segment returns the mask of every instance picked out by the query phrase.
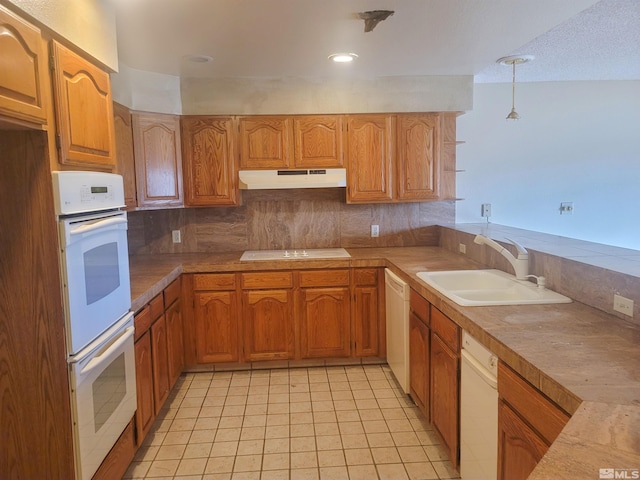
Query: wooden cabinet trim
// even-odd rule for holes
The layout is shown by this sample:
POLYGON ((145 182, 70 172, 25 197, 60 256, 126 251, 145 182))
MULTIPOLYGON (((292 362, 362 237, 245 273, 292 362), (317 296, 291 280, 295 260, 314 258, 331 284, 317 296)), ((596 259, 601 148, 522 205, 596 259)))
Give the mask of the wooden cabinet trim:
POLYGON ((241 273, 241 286, 242 290, 255 289, 293 288, 293 271, 272 271, 268 272, 261 272, 241 273))
POLYGON ((430 306, 429 302, 418 293, 412 289, 410 291, 410 310, 414 312, 417 317, 426 325, 429 326, 430 324, 430 306))
POLYGON ((194 290, 235 290, 236 286, 236 273, 229 273, 227 274, 193 274, 193 284, 194 290))
POLYGON ((374 286, 378 284, 378 268, 352 268, 353 273, 353 277, 354 285, 359 286, 374 286))
POLYGON ((152 323, 151 308, 147 305, 135 315, 134 320, 134 327, 135 331, 134 340, 137 341, 142 335, 148 331, 152 323))
POLYGON ((151 323, 156 321, 163 315, 165 310, 165 306, 162 292, 160 293, 149 302, 149 306, 151 319, 151 323))
POLYGON ((430 313, 430 318, 432 331, 439 336, 448 347, 459 355, 460 353, 460 337, 461 331, 459 326, 431 304, 430 313))
POLYGON ((181 294, 181 277, 179 277, 175 280, 164 289, 163 294, 165 308, 169 308, 170 305, 180 298, 181 294))
POLYGON ((349 286, 349 269, 332 269, 330 270, 298 271, 299 285, 301 288, 314 287, 320 287, 325 286, 329 287, 334 286, 349 286))

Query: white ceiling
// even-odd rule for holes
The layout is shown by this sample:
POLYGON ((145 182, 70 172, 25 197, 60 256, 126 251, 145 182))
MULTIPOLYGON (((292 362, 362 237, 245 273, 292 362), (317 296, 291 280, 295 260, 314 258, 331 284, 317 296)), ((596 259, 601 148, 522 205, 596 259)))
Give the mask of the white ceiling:
POLYGON ((511 68, 494 63, 500 57, 513 54, 533 54, 536 60, 518 67, 518 81, 633 79, 640 79, 640 0, 393 0, 112 0, 116 3, 119 61, 133 68, 186 77, 304 77, 309 78, 444 75, 475 75, 475 82, 505 82, 511 80, 511 68), (364 33, 364 23, 356 13, 376 9, 394 10, 395 14, 377 25, 372 32, 364 33), (327 59, 328 54, 345 51, 358 53, 359 58, 351 65, 334 64, 327 59), (184 56, 194 54, 207 55, 215 58, 210 64, 195 64, 184 60, 184 56))

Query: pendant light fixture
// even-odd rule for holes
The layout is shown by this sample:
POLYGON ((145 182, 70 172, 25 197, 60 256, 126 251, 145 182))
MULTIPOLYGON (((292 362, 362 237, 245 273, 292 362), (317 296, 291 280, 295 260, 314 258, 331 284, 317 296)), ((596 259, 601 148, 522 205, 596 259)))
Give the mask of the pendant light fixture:
POLYGON ((511 56, 503 57, 497 60, 497 63, 504 65, 512 65, 512 108, 510 112, 505 119, 509 120, 518 120, 520 116, 515 109, 515 77, 516 65, 519 64, 526 63, 534 59, 534 56, 530 55, 520 55, 516 56, 511 56))

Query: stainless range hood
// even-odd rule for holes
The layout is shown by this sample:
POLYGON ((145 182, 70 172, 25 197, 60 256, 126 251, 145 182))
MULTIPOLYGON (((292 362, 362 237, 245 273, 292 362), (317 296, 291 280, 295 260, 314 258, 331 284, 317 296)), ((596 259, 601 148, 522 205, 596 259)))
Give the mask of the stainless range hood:
POLYGON ((337 169, 321 169, 279 170, 243 170, 239 171, 239 188, 248 190, 259 189, 284 189, 307 188, 323 188, 346 187, 346 168, 337 169))

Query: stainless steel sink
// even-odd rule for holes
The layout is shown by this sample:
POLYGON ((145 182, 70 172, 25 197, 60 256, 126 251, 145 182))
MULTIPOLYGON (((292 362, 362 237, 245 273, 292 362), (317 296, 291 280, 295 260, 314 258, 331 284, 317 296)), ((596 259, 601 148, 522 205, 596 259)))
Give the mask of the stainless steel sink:
POLYGON ((416 274, 419 278, 451 300, 462 306, 516 305, 535 304, 572 303, 570 298, 548 289, 539 287, 532 282, 517 280, 514 276, 498 270, 492 269, 488 270, 433 271, 420 272, 416 274))
POLYGON ((262 261, 285 260, 325 259, 346 258, 350 258, 350 254, 343 248, 329 248, 325 249, 302 249, 280 250, 267 250, 245 251, 239 261, 262 261))

